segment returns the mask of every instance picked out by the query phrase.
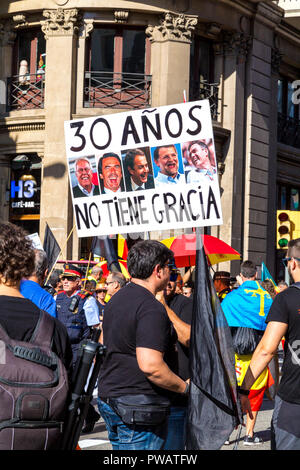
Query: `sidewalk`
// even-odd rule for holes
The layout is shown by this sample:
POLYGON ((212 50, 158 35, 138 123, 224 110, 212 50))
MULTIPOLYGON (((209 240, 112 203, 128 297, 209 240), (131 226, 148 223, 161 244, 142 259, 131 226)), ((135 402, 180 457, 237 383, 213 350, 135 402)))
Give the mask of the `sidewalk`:
MULTIPOLYGON (((243 442, 245 435, 245 427, 243 426, 240 436, 237 449, 239 451, 245 450, 249 451, 254 450, 256 451, 261 450, 271 450, 271 443, 270 441, 271 435, 270 431, 272 414, 273 414, 274 402, 269 400, 268 398, 264 397, 263 403, 261 409, 258 414, 256 423, 255 428, 255 434, 256 434, 263 439, 263 443, 258 445, 248 446, 244 446, 243 442)), ((239 430, 235 430, 230 437, 229 441, 231 445, 224 445, 220 450, 233 450, 235 446, 237 434, 238 434, 239 430)), ((244 422, 246 423, 246 418, 244 418, 244 422)))

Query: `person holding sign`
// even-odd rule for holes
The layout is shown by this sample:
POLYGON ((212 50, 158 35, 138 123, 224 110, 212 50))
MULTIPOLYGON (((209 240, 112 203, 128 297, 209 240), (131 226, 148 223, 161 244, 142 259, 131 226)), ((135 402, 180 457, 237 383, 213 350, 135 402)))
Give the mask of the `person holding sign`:
POLYGON ((155 183, 156 187, 157 187, 163 184, 174 184, 185 183, 184 175, 179 172, 179 163, 177 150, 175 145, 166 145, 164 146, 160 146, 155 148, 153 156, 155 164, 159 167, 159 172, 155 179, 155 183))
POLYGON ((189 159, 194 168, 186 172, 186 183, 195 183, 202 182, 204 177, 210 180, 213 180, 216 173, 216 168, 212 166, 210 156, 210 151, 208 147, 205 142, 201 141, 197 141, 191 143, 188 148, 189 152, 189 159))
POLYGON ((92 196, 99 195, 99 187, 94 185, 92 181, 93 173, 88 159, 80 158, 75 163, 75 173, 77 180, 78 184, 73 187, 73 194, 75 198, 78 197, 92 196))
POLYGON ((128 151, 125 156, 124 162, 125 179, 126 187, 127 191, 139 190, 144 189, 150 189, 154 188, 154 179, 150 172, 149 165, 145 153, 140 149, 134 149, 128 151))
POLYGON ((102 194, 106 194, 124 191, 124 184, 122 180, 123 178, 122 167, 120 158, 117 154, 113 153, 106 153, 99 159, 98 168, 99 177, 101 188, 102 194))
POLYGON ((186 397, 189 389, 189 384, 173 372, 164 360, 166 356, 171 364, 176 360, 175 344, 177 337, 173 330, 165 308, 154 296, 165 288, 169 281, 171 271, 174 267, 173 252, 157 240, 144 240, 133 245, 128 254, 127 263, 131 281, 114 295, 106 306, 100 342, 105 345, 106 351, 98 382, 98 406, 107 428, 109 438, 114 450, 159 450, 163 448, 167 435, 171 391, 186 397))

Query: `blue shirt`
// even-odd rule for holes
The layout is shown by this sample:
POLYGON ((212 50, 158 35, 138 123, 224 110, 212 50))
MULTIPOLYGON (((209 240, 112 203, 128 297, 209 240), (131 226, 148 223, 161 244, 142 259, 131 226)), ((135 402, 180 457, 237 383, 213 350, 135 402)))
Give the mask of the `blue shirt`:
POLYGON ((156 179, 155 177, 155 184, 156 186, 160 186, 162 184, 170 184, 168 183, 175 184, 185 183, 185 177, 183 174, 179 173, 175 176, 175 178, 166 175, 160 172, 157 175, 156 179))
POLYGON ((266 326, 265 320, 272 304, 272 299, 268 292, 262 288, 257 281, 248 280, 228 294, 226 296, 222 302, 221 306, 229 326, 232 327, 244 327, 253 328, 259 330, 265 330, 266 326))
POLYGON ((29 280, 21 280, 20 290, 21 294, 26 298, 30 300, 38 307, 43 310, 44 310, 52 316, 56 318, 57 316, 56 302, 50 293, 44 289, 37 283, 33 281, 29 280))

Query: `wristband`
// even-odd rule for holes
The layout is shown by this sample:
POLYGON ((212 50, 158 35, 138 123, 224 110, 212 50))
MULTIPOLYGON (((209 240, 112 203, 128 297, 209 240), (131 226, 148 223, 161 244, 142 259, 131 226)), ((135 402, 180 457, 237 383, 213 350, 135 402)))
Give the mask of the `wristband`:
POLYGON ((186 385, 185 389, 183 393, 183 395, 188 395, 190 387, 190 383, 186 383, 186 385))
POLYGON ((250 390, 243 389, 238 386, 237 388, 237 392, 242 395, 248 396, 250 392, 250 390))

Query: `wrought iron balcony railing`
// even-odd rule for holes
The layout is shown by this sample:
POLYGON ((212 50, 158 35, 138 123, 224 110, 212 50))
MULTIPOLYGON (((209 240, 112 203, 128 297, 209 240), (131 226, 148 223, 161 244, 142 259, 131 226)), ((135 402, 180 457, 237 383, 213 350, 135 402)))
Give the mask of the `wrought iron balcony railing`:
POLYGON ((151 97, 151 75, 131 73, 93 72, 85 72, 84 103, 84 107, 100 107, 138 109, 150 105, 151 97))
POLYGON ((278 118, 277 137, 277 141, 294 147, 300 149, 300 120, 298 119, 287 116, 281 113, 278 113, 278 118))
POLYGON ((219 97, 218 99, 219 85, 216 83, 209 83, 205 80, 195 81, 191 82, 190 87, 189 97, 190 101, 200 100, 204 99, 208 99, 210 103, 211 113, 213 120, 217 120, 218 110, 218 105, 219 97))
POLYGON ((7 111, 27 109, 44 108, 44 88, 45 74, 43 73, 36 74, 16 75, 7 79, 7 111))

